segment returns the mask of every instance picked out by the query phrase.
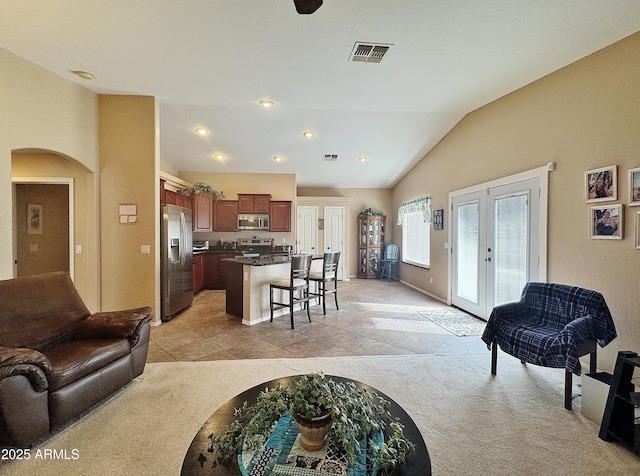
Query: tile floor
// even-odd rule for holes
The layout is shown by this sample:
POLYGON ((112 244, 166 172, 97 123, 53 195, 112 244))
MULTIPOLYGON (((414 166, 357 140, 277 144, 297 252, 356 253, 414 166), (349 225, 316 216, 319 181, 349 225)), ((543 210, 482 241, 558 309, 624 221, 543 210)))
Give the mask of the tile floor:
POLYGON ((338 283, 338 297, 340 310, 336 310, 332 296, 328 301, 326 317, 319 306, 312 306, 310 324, 304 311, 298 311, 294 316, 295 330, 290 330, 290 320, 288 314, 275 318, 273 323, 265 322, 251 326, 242 325, 240 319, 225 314, 225 291, 202 291, 196 295, 192 306, 167 322, 152 328, 148 362, 189 361, 205 361, 225 359, 245 359, 328 356, 433 354, 464 354, 474 353, 481 354, 489 360, 489 352, 479 337, 456 337, 420 315, 417 311, 445 307, 445 305, 399 282, 354 279, 338 283))

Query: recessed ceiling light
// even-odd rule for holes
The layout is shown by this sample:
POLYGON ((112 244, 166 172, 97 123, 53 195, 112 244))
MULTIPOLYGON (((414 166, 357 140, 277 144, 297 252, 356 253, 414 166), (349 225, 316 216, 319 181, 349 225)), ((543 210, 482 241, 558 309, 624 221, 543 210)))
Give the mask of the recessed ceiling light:
POLYGON ((199 127, 195 129, 195 132, 200 135, 207 135, 208 133, 208 132, 205 128, 199 127))
POLYGON ((279 162, 283 160, 283 157, 279 156, 274 156, 273 160, 277 162, 279 162))
POLYGON ((264 99, 260 101, 259 100, 259 104, 264 107, 267 108, 268 108, 274 105, 274 102, 270 100, 264 99))
POLYGON ((357 159, 357 160, 361 162, 365 162, 369 159, 366 157, 362 156, 357 159))
POLYGON ((307 138, 311 138, 315 136, 315 133, 312 131, 305 131, 303 134, 303 136, 307 138))
POLYGON ((90 80, 94 79, 94 75, 91 73, 84 71, 73 71, 73 75, 74 74, 81 78, 86 80, 90 80))
POLYGON ((226 159, 226 157, 222 154, 218 153, 214 155, 214 159, 215 157, 216 159, 221 161, 226 159))

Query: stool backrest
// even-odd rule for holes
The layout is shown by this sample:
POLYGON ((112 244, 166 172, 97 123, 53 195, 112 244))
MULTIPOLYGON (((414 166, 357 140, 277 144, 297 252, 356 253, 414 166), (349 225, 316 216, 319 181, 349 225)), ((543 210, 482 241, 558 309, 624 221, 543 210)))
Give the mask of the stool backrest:
POLYGON ((392 261, 398 261, 399 259, 399 246, 396 244, 388 244, 385 249, 384 255, 384 259, 392 261))
POLYGON ((298 279, 308 280, 312 259, 312 255, 294 255, 291 260, 291 280, 298 279))
POLYGON ((331 280, 336 278, 337 270, 338 265, 341 252, 328 252, 324 253, 323 266, 323 280, 331 280))

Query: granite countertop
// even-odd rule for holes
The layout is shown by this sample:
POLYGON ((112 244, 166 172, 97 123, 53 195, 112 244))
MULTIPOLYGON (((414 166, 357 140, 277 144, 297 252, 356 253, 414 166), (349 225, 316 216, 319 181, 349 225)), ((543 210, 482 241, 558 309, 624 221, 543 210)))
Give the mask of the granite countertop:
POLYGON ((275 264, 290 263, 290 257, 287 255, 283 255, 274 254, 270 255, 264 255, 256 257, 245 257, 223 258, 222 261, 229 263, 233 263, 245 265, 258 266, 273 265, 275 264))

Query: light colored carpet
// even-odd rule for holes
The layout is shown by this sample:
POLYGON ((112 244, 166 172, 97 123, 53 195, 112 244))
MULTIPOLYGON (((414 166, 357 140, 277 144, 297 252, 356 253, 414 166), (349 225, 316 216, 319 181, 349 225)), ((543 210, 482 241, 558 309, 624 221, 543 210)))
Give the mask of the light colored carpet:
POLYGON ((597 436, 599 427, 576 412, 563 409, 563 371, 532 366, 522 366, 518 360, 502 355, 498 363, 498 376, 490 377, 490 355, 481 355, 434 355, 324 358, 162 363, 148 364, 144 374, 128 387, 75 423, 32 449, 32 460, 0 465, 0 475, 178 475, 186 452, 197 430, 196 421, 203 422, 222 404, 235 395, 259 383, 283 376, 321 370, 328 374, 345 376, 370 384, 397 401, 413 418, 422 433, 431 457, 434 475, 593 475, 640 474, 640 458, 615 444, 602 441, 597 436), (75 460, 35 460, 35 452, 42 449, 77 450, 79 458, 75 460))
POLYGON ((449 332, 457 336, 481 336, 486 326, 486 322, 463 311, 453 308, 447 308, 445 309, 431 309, 427 311, 418 311, 419 314, 440 326, 449 332))

